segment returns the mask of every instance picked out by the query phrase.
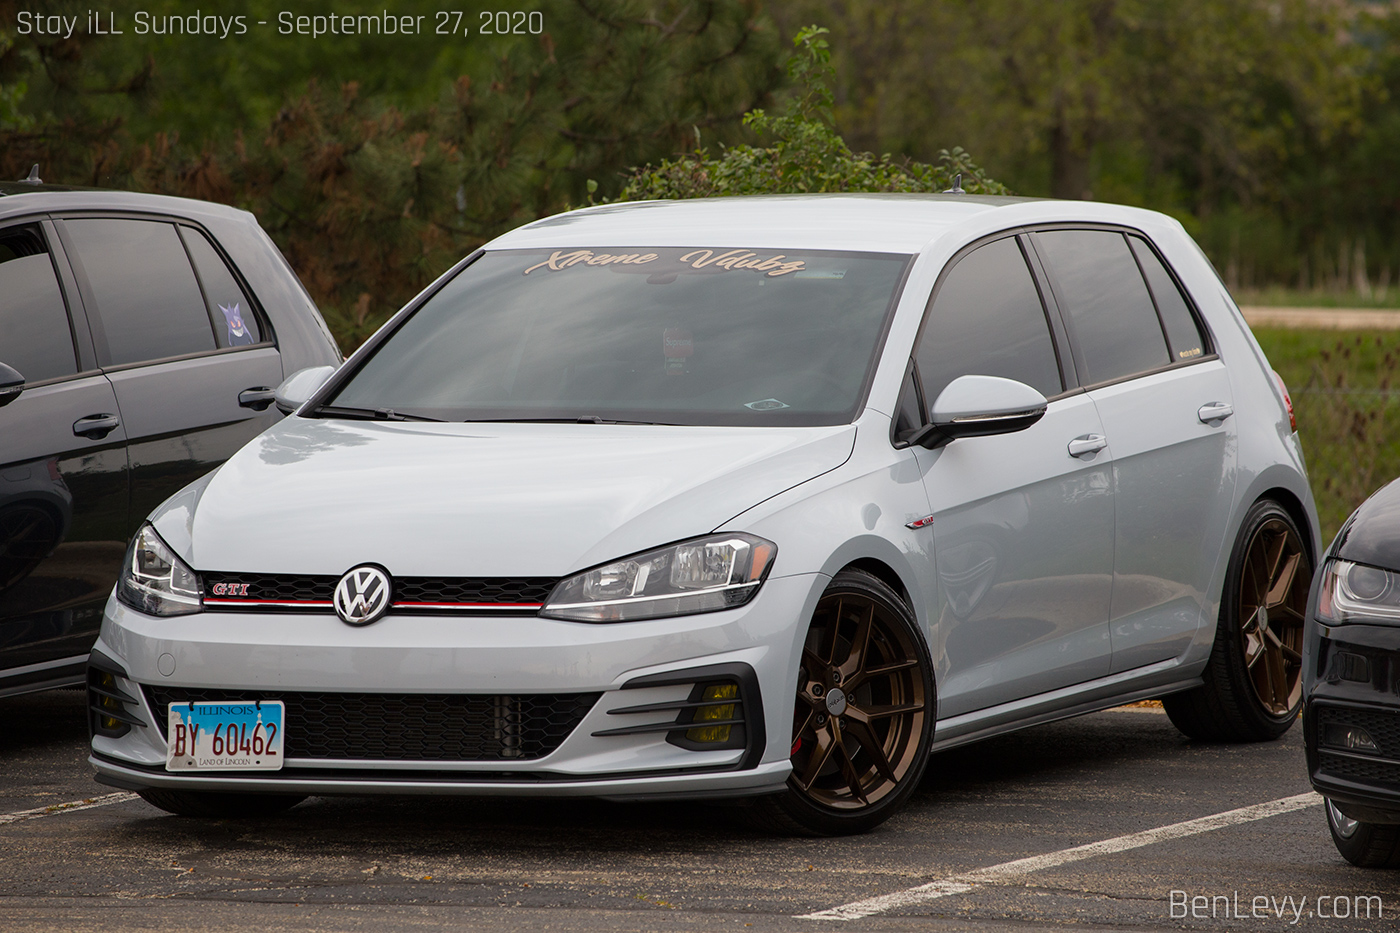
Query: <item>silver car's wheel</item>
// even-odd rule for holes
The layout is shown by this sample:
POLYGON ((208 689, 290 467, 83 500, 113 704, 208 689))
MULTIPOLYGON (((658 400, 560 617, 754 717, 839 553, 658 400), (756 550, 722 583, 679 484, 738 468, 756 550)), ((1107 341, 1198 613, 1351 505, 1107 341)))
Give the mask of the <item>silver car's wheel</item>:
POLYGON ((886 583, 867 573, 848 570, 837 574, 815 610, 804 646, 798 678, 791 749, 793 769, 786 793, 759 803, 769 822, 788 830, 824 835, 864 832, 888 818, 916 788, 927 760, 934 716, 934 690, 927 650, 910 609, 886 583))
POLYGON ((1191 738, 1220 741, 1259 741, 1276 739, 1291 727, 1301 709, 1303 626, 1313 568, 1304 540, 1292 517, 1277 503, 1262 499, 1247 512, 1234 546, 1224 586, 1213 651, 1204 673, 1202 687, 1163 698, 1164 706, 1174 725, 1191 738))

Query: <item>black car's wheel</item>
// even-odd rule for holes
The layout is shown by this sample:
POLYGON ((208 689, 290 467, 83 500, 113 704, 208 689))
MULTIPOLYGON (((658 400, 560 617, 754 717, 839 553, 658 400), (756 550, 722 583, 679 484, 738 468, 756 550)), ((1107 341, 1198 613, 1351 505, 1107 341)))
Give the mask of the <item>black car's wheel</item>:
POLYGON ((1167 714, 1182 732, 1195 739, 1222 741, 1264 741, 1278 738, 1292 726, 1301 707, 1303 627, 1313 568, 1304 541, 1292 517, 1274 501, 1261 500, 1248 511, 1233 548, 1224 586, 1214 645, 1199 688, 1162 698, 1167 714))
POLYGON ((806 638, 798 678, 791 751, 793 768, 785 793, 757 801, 756 814, 773 829, 815 835, 841 835, 867 831, 891 816, 917 787, 927 761, 935 713, 934 685, 928 652, 911 610, 887 584, 867 572, 847 570, 837 574, 818 604, 806 638))
POLYGON ((149 788, 138 792, 141 797, 153 806, 176 815, 205 818, 252 818, 276 815, 289 809, 307 798, 303 795, 263 794, 186 791, 149 788))
POLYGON ((1351 819, 1341 812, 1329 798, 1325 806, 1328 825, 1334 843, 1339 853, 1349 862, 1359 867, 1372 868, 1400 868, 1400 825, 1384 825, 1363 822, 1351 819))

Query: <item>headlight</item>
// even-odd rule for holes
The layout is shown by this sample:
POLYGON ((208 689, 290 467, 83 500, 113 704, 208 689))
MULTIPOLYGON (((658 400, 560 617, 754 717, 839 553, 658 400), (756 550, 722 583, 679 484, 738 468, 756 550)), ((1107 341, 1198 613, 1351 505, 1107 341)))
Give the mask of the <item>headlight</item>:
POLYGON ((1400 579, 1390 571, 1342 560, 1332 560, 1325 568, 1321 582, 1317 614, 1320 620, 1334 623, 1361 622, 1400 623, 1400 579))
POLYGON ((741 533, 724 533, 693 540, 619 560, 565 579, 556 585, 540 614, 550 618, 592 622, 631 621, 730 609, 748 602, 756 594, 776 555, 776 544, 755 536, 741 533))
POLYGON ((158 616, 173 616, 199 612, 202 607, 202 594, 198 578, 165 544, 150 525, 146 523, 133 538, 127 550, 117 588, 117 597, 125 605, 145 613, 158 616))

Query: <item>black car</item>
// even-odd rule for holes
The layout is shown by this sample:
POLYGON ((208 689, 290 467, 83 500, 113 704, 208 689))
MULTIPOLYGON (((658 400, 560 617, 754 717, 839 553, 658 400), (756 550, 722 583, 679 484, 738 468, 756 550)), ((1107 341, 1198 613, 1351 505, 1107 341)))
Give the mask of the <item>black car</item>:
POLYGON ((0 184, 0 696, 83 683, 85 665, 129 539, 145 515, 176 490, 219 464, 282 415, 273 406, 273 388, 298 369, 338 364, 342 358, 318 310, 275 245, 248 212, 206 202, 122 192, 71 189, 24 182, 0 184))
POLYGON ((1347 860, 1359 866, 1400 868, 1400 481, 1393 481, 1366 501, 1349 518, 1327 552, 1313 587, 1303 652, 1305 739, 1309 772, 1313 787, 1327 798, 1326 817, 1337 849, 1347 860))

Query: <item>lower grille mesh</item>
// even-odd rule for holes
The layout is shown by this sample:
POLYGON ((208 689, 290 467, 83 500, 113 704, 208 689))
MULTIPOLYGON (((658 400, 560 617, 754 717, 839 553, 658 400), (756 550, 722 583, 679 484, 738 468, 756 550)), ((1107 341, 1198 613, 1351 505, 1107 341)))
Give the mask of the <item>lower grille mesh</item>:
POLYGON ((307 693, 245 690, 234 691, 145 686, 162 735, 166 733, 169 702, 211 703, 280 700, 285 703, 285 756, 290 759, 412 761, 466 761, 527 760, 543 757, 558 748, 594 705, 602 694, 484 695, 307 693))
POLYGON ((1322 776, 1328 776, 1350 780, 1361 783, 1389 785, 1400 789, 1400 765, 1379 761, 1372 761, 1346 756, 1330 754, 1324 751, 1320 757, 1320 772, 1322 776))

